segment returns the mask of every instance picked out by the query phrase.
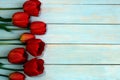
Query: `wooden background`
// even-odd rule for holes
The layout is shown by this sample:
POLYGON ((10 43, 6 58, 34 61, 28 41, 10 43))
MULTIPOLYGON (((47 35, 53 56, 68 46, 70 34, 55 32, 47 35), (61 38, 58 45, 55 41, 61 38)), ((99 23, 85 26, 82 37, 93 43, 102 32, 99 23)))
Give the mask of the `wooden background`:
MULTIPOLYGON (((46 50, 44 51, 44 55, 39 58, 43 58, 45 61, 45 72, 44 74, 37 77, 27 77, 27 80, 120 80, 120 0, 41 0, 42 4, 42 11, 40 16, 38 17, 32 17, 31 20, 34 21, 39 20, 44 21, 48 24, 47 28, 47 34, 42 36, 37 36, 36 34, 36 37, 41 39, 47 43, 46 50)), ((8 39, 15 38, 19 37, 21 33, 26 32, 26 30, 21 30, 23 31, 16 30, 11 32, 7 32, 2 30, 0 30, 0 39, 8 39)), ((0 7, 21 7, 25 0, 0 0, 0 7)), ((4 56, 7 55, 10 50, 16 47, 18 47, 21 45, 0 45, 0 56, 4 56)), ((0 16, 8 18, 9 17, 11 17, 14 12, 20 11, 22 10, 8 10, 6 11, 0 10, 0 16)), ((7 64, 6 67, 16 67, 8 63, 7 60, 0 60, 0 62, 7 64)), ((0 68, 0 73, 7 74, 11 73, 9 72, 11 71, 1 70, 0 68)), ((18 41, 9 41, 9 43, 21 43, 18 41)), ((0 77, 1 80, 6 80, 8 79, 4 78, 0 77)), ((12 27, 8 26, 10 28, 14 28, 16 27, 12 27)))

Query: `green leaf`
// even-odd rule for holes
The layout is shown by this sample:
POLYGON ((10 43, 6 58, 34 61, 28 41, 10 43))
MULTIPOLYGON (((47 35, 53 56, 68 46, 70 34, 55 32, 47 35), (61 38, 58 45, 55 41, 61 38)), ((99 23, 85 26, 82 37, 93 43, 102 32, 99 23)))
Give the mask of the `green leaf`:
POLYGON ((3 65, 2 62, 1 64, 0 62, 0 69, 3 65))
POLYGON ((8 31, 6 32, 11 32, 11 30, 6 27, 4 27, 4 30, 8 31))
POLYGON ((5 22, 12 22, 12 19, 10 18, 6 18, 0 17, 0 21, 5 22))
POLYGON ((0 25, 0 29, 5 30, 8 32, 11 32, 11 29, 8 28, 4 25, 0 25))

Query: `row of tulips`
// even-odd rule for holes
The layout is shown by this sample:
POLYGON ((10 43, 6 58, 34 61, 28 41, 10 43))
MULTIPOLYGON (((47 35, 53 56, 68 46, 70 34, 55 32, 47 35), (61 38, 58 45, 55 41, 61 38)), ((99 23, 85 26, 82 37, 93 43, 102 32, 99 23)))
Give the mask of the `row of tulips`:
MULTIPOLYGON (((33 34, 42 35, 40 34, 45 34, 46 30, 46 24, 43 22, 39 21, 31 22, 30 19, 31 16, 37 16, 35 17, 39 16, 40 10, 41 10, 40 5, 41 7, 41 2, 37 0, 28 0, 30 1, 26 1, 23 5, 24 12, 17 12, 14 14, 13 14, 12 18, 4 18, 0 17, 0 21, 3 22, 12 22, 13 25, 21 28, 26 28, 30 29, 31 33, 33 34), (42 27, 39 27, 40 26, 42 27)), ((6 26, 10 25, 11 27, 11 24, 3 24, 5 25, 1 24, 0 25, 1 27, 0 28, 3 29, 11 31, 8 29, 6 29, 6 26)), ((2 8, 2 9, 0 7, 0 10, 5 10, 4 9, 6 10, 6 8, 2 8)), ((21 8, 15 8, 16 9, 23 9, 21 8)), ((14 9, 14 8, 10 8, 10 9, 14 9)), ((9 10, 9 8, 7 9, 9 10)))
POLYGON ((31 16, 39 16, 39 15, 41 8, 41 2, 38 0, 28 0, 23 4, 23 8, 0 8, 0 10, 6 10, 19 9, 23 9, 23 12, 17 12, 13 14, 12 18, 6 18, 0 17, 0 21, 4 23, 1 24, 0 23, 0 28, 3 29, 7 31, 11 31, 10 29, 5 26, 11 25, 11 24, 5 23, 6 22, 12 22, 13 25, 17 27, 26 29, 30 29, 30 33, 24 33, 20 36, 21 37, 15 40, 19 40, 27 47, 19 47, 11 50, 8 54, 8 56, 6 56, 0 57, 0 59, 8 59, 9 62, 16 65, 17 64, 23 65, 23 69, 16 69, 6 68, 2 66, 5 64, 0 64, 0 68, 3 69, 16 71, 10 74, 11 75, 6 75, 0 74, 0 76, 8 77, 9 79, 10 80, 25 80, 26 77, 25 74, 29 76, 37 76, 43 73, 44 71, 44 60, 40 59, 37 58, 37 57, 42 55, 43 52, 45 47, 45 43, 40 39, 36 39, 35 36, 36 35, 42 35, 46 33, 46 23, 45 23, 41 21, 37 21, 31 22, 30 19, 31 16), (34 58, 30 60, 28 60, 28 54, 32 55, 34 58), (24 71, 24 73, 18 72, 19 71, 24 71))
MULTIPOLYGON (((24 71, 25 74, 29 76, 36 76, 42 74, 44 71, 44 60, 35 58, 33 59, 32 59, 28 61, 23 65, 23 69, 14 69, 8 68, 0 67, 2 69, 14 71, 16 72, 12 72, 10 75, 6 75, 0 74, 0 76, 7 77, 10 79, 8 80, 25 80, 26 76, 22 73, 17 71, 24 71)), ((0 66, 3 65, 2 63, 0 66)))

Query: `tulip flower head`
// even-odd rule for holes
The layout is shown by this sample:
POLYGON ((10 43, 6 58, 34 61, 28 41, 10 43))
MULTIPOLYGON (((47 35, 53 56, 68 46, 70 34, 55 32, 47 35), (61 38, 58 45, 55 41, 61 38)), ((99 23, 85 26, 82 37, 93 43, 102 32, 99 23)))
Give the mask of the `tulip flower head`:
POLYGON ((46 23, 39 21, 34 21, 36 22, 32 22, 30 25, 30 30, 32 34, 41 35, 46 33, 46 23))
POLYGON ((34 35, 30 33, 24 33, 20 36, 20 40, 23 44, 24 43, 31 39, 35 39, 35 35, 34 35))
POLYGON ((12 23, 16 26, 21 28, 25 28, 28 27, 29 19, 30 17, 27 13, 23 12, 16 12, 12 17, 12 23))
POLYGON ((31 55, 37 57, 35 56, 40 56, 44 50, 45 44, 42 40, 38 39, 32 39, 28 41, 27 42, 26 49, 31 55))
POLYGON ((28 57, 27 53, 26 53, 24 48, 16 48, 12 50, 11 50, 8 55, 8 60, 10 63, 17 64, 21 64, 26 62, 28 58, 28 57))
POLYGON ((42 74, 44 71, 44 61, 41 59, 37 59, 35 58, 29 61, 24 64, 24 73, 28 75, 29 76, 36 76, 42 74))
POLYGON ((30 0, 26 1, 23 5, 24 12, 25 12, 32 16, 38 16, 40 11, 41 2, 38 0, 30 0))
POLYGON ((14 72, 9 75, 9 80, 25 80, 25 75, 22 73, 18 72, 14 72))

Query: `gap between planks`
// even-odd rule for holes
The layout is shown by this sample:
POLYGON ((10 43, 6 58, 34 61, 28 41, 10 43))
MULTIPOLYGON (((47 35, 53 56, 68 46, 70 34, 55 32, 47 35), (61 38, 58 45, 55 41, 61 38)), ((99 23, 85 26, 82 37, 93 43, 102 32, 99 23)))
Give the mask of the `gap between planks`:
MULTIPOLYGON (((49 4, 55 5, 56 4, 71 4, 69 5, 78 4, 94 4, 92 5, 97 4, 108 5, 112 4, 110 5, 114 4, 112 5, 118 4, 116 5, 120 4, 120 1, 118 0, 96 0, 98 1, 94 0, 93 1, 89 0, 73 0, 75 1, 71 0, 53 0, 55 1, 49 0, 47 0, 43 1, 45 0, 40 0, 44 5, 49 4)), ((2 0, 0 2, 0 3, 4 5, 4 4, 8 3, 6 4, 17 4, 15 5, 20 4, 18 5, 22 4, 21 5, 26 1, 24 0, 17 0, 14 2, 10 1, 12 0, 7 0, 7 2, 2 0)))

